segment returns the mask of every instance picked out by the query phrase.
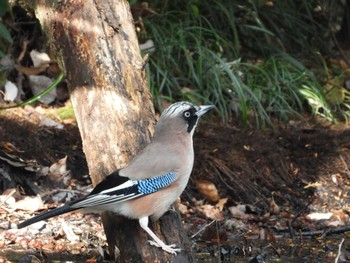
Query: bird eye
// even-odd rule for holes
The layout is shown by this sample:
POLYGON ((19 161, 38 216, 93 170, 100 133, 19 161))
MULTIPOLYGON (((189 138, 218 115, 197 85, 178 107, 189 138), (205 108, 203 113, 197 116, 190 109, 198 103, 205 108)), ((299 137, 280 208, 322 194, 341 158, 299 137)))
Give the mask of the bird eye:
POLYGON ((189 118, 191 115, 192 114, 188 111, 185 111, 184 113, 184 117, 189 118))

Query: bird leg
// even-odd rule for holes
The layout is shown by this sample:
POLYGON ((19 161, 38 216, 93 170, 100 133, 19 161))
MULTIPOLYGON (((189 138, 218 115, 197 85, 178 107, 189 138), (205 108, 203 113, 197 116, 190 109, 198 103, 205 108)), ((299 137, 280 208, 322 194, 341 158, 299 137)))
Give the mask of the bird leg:
POLYGON ((154 241, 149 241, 149 244, 154 246, 162 248, 165 251, 172 254, 176 255, 176 253, 181 251, 181 249, 180 248, 176 248, 176 245, 174 244, 170 245, 166 245, 163 241, 159 239, 156 235, 148 226, 149 219, 147 216, 139 219, 139 223, 142 229, 143 229, 151 236, 154 241))

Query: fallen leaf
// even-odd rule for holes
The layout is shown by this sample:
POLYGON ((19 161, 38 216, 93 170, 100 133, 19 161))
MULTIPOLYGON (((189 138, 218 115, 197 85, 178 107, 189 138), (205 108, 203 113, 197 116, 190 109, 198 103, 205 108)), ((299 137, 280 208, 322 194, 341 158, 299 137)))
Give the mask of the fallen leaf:
POLYGON ((48 54, 44 52, 38 52, 38 51, 34 49, 30 52, 30 56, 32 60, 34 67, 37 67, 43 64, 46 64, 50 62, 51 60, 48 54))
POLYGON ((314 212, 316 213, 311 213, 306 216, 307 219, 308 217, 308 219, 317 221, 318 220, 326 220, 330 219, 333 214, 334 213, 318 213, 314 212))
POLYGON ((225 220, 225 225, 228 230, 233 230, 231 229, 238 230, 243 232, 247 231, 248 225, 243 222, 243 221, 236 218, 230 218, 232 219, 225 220))
POLYGON ((0 206, 2 206, 4 204, 9 206, 13 206, 16 202, 15 198, 12 196, 4 195, 0 195, 0 206))
POLYGON ((147 53, 151 53, 155 51, 155 48, 154 41, 150 39, 146 41, 146 42, 139 45, 141 50, 143 51, 147 51, 147 53))
MULTIPOLYGON (((46 89, 52 84, 53 80, 50 78, 46 76, 40 76, 29 76, 29 81, 32 91, 34 95, 35 96, 42 92, 42 91, 46 89)), ((47 105, 53 102, 56 98, 56 89, 54 89, 47 94, 39 99, 39 101, 47 105)))
POLYGON ((57 162, 53 164, 50 166, 48 175, 49 179, 55 182, 60 181, 62 180, 62 176, 63 178, 67 173, 67 156, 64 157, 57 162))
POLYGON ((236 206, 231 206, 233 207, 229 207, 229 210, 234 218, 243 219, 248 219, 250 216, 240 209, 240 207, 236 206))
POLYGON ((27 211, 36 211, 43 208, 44 206, 42 199, 41 200, 40 196, 37 196, 33 197, 25 197, 24 199, 17 201, 14 205, 13 203, 12 208, 17 209, 19 209, 27 211))
POLYGON ((259 213, 259 209, 257 207, 250 204, 240 204, 235 207, 245 213, 250 214, 257 214, 259 213))
POLYGON ((224 220, 224 217, 216 206, 211 205, 207 204, 209 205, 205 205, 197 206, 196 209, 205 216, 210 219, 214 219, 218 221, 220 221, 224 220))
POLYGON ((224 199, 220 199, 219 201, 215 206, 220 212, 222 211, 224 207, 228 200, 228 198, 222 198, 224 199))
POLYGON ((331 177, 333 183, 337 185, 343 185, 343 181, 342 176, 338 173, 334 174, 332 174, 331 177))
POLYGON ((74 194, 74 192, 65 191, 61 191, 52 195, 52 201, 55 203, 59 203, 73 201, 71 200, 76 199, 76 194, 74 194))
POLYGON ((201 180, 196 180, 196 185, 199 191, 203 196, 205 199, 211 202, 218 202, 220 199, 220 197, 217 189, 215 185, 211 182, 207 180, 203 180, 203 179, 201 180))
POLYGON ((272 214, 279 214, 280 210, 280 208, 276 203, 273 196, 272 197, 268 199, 269 205, 269 212, 272 214))
POLYGON ((79 238, 74 232, 71 226, 71 225, 66 222, 63 222, 62 224, 62 228, 68 240, 72 242, 75 242, 79 240, 79 238))
POLYGON ((12 82, 7 80, 4 86, 5 90, 5 93, 4 100, 7 101, 13 102, 16 98, 18 93, 18 89, 16 85, 12 82))
POLYGON ((334 211, 330 219, 333 220, 338 220, 343 222, 347 222, 348 220, 348 216, 341 210, 336 210, 338 211, 334 211))
POLYGON ((324 225, 332 227, 336 227, 343 226, 346 224, 344 222, 340 220, 332 221, 326 220, 328 221, 324 222, 324 225))
POLYGON ((42 118, 39 125, 40 127, 42 126, 51 127, 62 130, 64 127, 64 125, 56 122, 53 120, 47 117, 43 117, 45 118, 42 118))
POLYGON ((185 215, 188 214, 189 210, 188 207, 180 202, 178 202, 178 208, 181 214, 185 215))

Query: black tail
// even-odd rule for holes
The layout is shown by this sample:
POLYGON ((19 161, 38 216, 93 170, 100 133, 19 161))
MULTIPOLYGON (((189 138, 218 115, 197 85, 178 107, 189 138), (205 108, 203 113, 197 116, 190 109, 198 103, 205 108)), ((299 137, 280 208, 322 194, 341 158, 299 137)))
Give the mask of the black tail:
POLYGON ((68 205, 63 205, 65 206, 60 207, 44 213, 40 214, 29 219, 17 225, 18 230, 19 229, 27 226, 40 221, 51 218, 52 217, 60 215, 71 211, 77 210, 80 208, 73 208, 68 205))

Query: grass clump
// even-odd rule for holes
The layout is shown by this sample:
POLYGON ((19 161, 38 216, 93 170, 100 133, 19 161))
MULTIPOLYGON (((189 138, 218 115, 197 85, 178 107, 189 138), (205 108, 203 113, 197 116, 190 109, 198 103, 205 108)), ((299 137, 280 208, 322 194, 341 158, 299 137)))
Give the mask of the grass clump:
MULTIPOLYGON (((334 120, 335 111, 347 108, 343 106, 334 107, 328 100, 326 92, 319 77, 295 57, 303 55, 303 61, 310 60, 318 70, 324 66, 319 60, 319 51, 328 52, 330 38, 324 37, 328 29, 326 25, 319 22, 321 16, 316 12, 319 5, 317 1, 240 1, 236 0, 232 1, 177 1, 173 1, 152 1, 148 5, 143 2, 142 9, 148 11, 148 15, 138 15, 134 13, 141 42, 151 39, 154 43, 147 70, 149 85, 159 107, 162 101, 188 100, 198 103, 214 103, 222 119, 226 121, 232 116, 239 116, 243 124, 267 125, 271 123, 271 117, 287 120, 292 117, 299 116, 306 110, 311 110, 313 114, 321 116, 330 120, 334 120)), ((140 7, 137 0, 133 6, 140 7)), ((344 99, 341 104, 346 104, 344 99)))
POLYGON ((66 103, 64 107, 61 107, 57 109, 57 113, 59 117, 59 119, 63 121, 66 120, 75 120, 75 113, 73 107, 71 103, 66 103))
POLYGON ((11 13, 11 10, 9 5, 8 0, 0 0, 0 58, 4 57, 7 53, 8 46, 13 43, 13 39, 12 38, 10 32, 8 28, 4 22, 4 17, 5 19, 6 15, 11 13))

